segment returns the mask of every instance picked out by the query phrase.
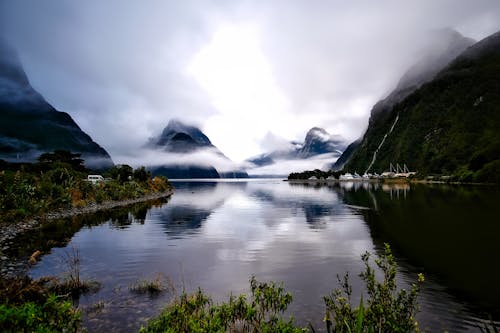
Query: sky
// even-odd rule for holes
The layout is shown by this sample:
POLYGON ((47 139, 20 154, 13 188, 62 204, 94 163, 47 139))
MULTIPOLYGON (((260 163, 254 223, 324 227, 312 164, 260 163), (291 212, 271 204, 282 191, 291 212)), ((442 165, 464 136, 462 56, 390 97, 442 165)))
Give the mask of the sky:
POLYGON ((307 131, 316 125, 351 142, 361 136, 367 127, 371 107, 393 89, 406 69, 421 57, 436 29, 451 28, 478 41, 500 29, 500 0, 381 0, 377 1, 297 0, 139 1, 1 0, 0 5, 0 32, 17 50, 32 85, 58 110, 68 112, 85 132, 108 151, 117 163, 137 158, 137 153, 151 137, 156 137, 173 117, 199 127, 223 153, 236 162, 276 148, 292 140, 303 140, 307 131))

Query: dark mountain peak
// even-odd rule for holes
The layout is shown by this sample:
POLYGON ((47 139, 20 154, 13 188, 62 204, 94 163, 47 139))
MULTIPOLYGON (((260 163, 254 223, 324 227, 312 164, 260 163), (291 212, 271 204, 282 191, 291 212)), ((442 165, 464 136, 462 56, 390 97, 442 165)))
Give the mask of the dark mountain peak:
POLYGON ((307 133, 304 142, 297 142, 291 141, 288 149, 277 150, 259 155, 245 160, 259 167, 273 164, 280 160, 287 160, 306 159, 317 155, 326 154, 331 154, 335 157, 339 157, 346 146, 345 140, 341 136, 329 134, 325 129, 318 127, 312 127, 307 133))
POLYGON ((465 37, 458 32, 449 28, 436 30, 428 42, 424 56, 419 61, 409 68, 399 81, 395 90, 397 92, 407 90, 413 91, 421 85, 429 81, 449 63, 459 55, 466 49, 475 43, 475 40, 465 37))
POLYGON ((3 37, 0 36, 0 75, 3 80, 7 80, 18 85, 23 86, 29 85, 28 79, 23 69, 17 53, 6 41, 3 37))
POLYGON ((171 119, 167 125, 164 129, 159 137, 153 140, 153 145, 158 146, 166 146, 172 139, 175 135, 179 133, 183 133, 191 137, 193 144, 197 145, 201 147, 208 147, 213 145, 208 138, 199 128, 189 125, 187 125, 179 120, 175 119, 171 119))
POLYGON ((55 110, 39 93, 32 88, 16 52, 5 40, 0 38, 0 158, 8 161, 25 162, 34 162, 41 153, 57 150, 65 150, 81 154, 87 167, 96 168, 104 168, 114 165, 108 153, 79 128, 69 114, 55 110))
MULTIPOLYGON (((169 153, 184 154, 194 153, 200 151, 209 152, 215 158, 221 158, 229 160, 218 148, 214 146, 206 135, 198 128, 194 126, 188 125, 177 119, 171 119, 158 138, 150 139, 146 146, 155 149, 160 149, 169 153)), ((154 174, 167 176, 169 178, 248 178, 248 174, 243 170, 239 169, 235 166, 235 170, 223 171, 218 170, 208 161, 202 165, 194 163, 186 162, 178 164, 172 164, 172 161, 166 161, 166 165, 154 165, 150 167, 154 174)))
POLYGON ((299 150, 299 155, 303 157, 308 157, 321 154, 335 152, 339 154, 345 149, 345 143, 344 139, 340 136, 336 135, 330 135, 325 129, 317 127, 313 127, 307 132, 304 144, 299 150))
POLYGON ((6 40, 0 37, 0 106, 11 107, 15 107, 18 112, 45 112, 56 111, 53 107, 49 105, 41 95, 31 87, 27 76, 23 68, 16 51, 6 40))
POLYGON ((457 58, 450 66, 452 66, 455 62, 460 61, 467 59, 474 59, 487 56, 488 54, 495 55, 500 53, 500 31, 499 31, 487 37, 470 47, 457 58))
POLYGON ((328 132, 324 129, 319 127, 313 127, 307 132, 306 137, 306 141, 308 137, 311 138, 315 137, 320 138, 326 138, 330 136, 328 132))

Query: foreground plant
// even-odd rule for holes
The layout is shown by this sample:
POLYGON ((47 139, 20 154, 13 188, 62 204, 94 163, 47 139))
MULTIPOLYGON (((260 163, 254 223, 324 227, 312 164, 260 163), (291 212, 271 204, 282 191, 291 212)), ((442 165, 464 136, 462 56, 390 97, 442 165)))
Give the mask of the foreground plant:
POLYGON ((246 295, 231 296, 227 302, 219 304, 214 304, 211 298, 204 294, 201 289, 190 295, 184 293, 163 311, 159 317, 150 321, 146 327, 141 328, 140 332, 144 333, 169 332, 277 332, 307 332, 306 329, 294 327, 293 318, 285 320, 282 315, 292 300, 291 294, 285 291, 281 284, 258 282, 253 276, 250 281, 251 295, 248 299, 246 295))
POLYGON ((57 296, 45 285, 50 282, 48 278, 33 280, 27 277, 5 280, 0 278, 0 299, 2 300, 0 304, 0 332, 77 332, 81 331, 81 312, 77 309, 73 308, 72 304, 68 298, 64 296, 57 296))
POLYGON ((424 279, 423 274, 418 274, 416 283, 412 284, 409 290, 397 289, 396 278, 397 266, 389 245, 385 244, 384 253, 374 262, 383 274, 383 281, 376 280, 375 271, 370 264, 370 256, 368 252, 362 255, 362 259, 365 265, 365 270, 360 275, 366 286, 368 297, 365 305, 362 297, 358 307, 352 308, 351 303, 352 288, 349 281, 349 274, 345 275, 342 281, 339 277, 340 288, 335 290, 329 295, 324 298, 326 309, 325 319, 328 332, 419 332, 418 324, 415 318, 418 308, 417 297, 424 279))

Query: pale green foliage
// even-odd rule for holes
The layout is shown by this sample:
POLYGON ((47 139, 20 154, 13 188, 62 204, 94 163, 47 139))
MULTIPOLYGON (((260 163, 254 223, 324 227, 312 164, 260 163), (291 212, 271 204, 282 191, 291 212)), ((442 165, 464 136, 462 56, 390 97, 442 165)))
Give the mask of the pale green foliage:
POLYGON ((366 286, 368 297, 365 305, 362 297, 358 307, 354 308, 351 305, 352 288, 349 281, 349 277, 347 273, 342 281, 339 277, 341 288, 335 290, 329 295, 324 298, 326 309, 325 319, 328 332, 419 332, 415 316, 418 310, 417 298, 421 285, 424 281, 423 274, 418 274, 417 283, 411 285, 409 290, 397 289, 396 278, 396 263, 390 249, 389 245, 385 244, 384 253, 374 262, 383 274, 383 281, 378 281, 374 270, 370 264, 370 256, 368 252, 362 255, 362 259, 365 265, 365 270, 360 275, 366 286))
POLYGON ((206 296, 200 289, 196 293, 189 295, 184 293, 165 309, 159 317, 149 322, 147 327, 141 329, 141 333, 152 332, 268 332, 288 332, 293 333, 304 332, 308 330, 295 327, 293 323, 293 319, 285 320, 282 315, 292 300, 291 294, 285 291, 281 284, 258 282, 253 276, 250 281, 251 291, 251 298, 243 294, 238 296, 231 296, 227 302, 219 304, 214 304, 210 297, 206 296))

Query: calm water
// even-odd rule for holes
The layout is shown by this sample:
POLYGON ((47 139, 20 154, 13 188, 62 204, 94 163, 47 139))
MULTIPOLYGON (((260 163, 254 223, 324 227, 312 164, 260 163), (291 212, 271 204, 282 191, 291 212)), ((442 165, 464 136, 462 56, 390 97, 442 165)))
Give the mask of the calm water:
POLYGON ((62 274, 65 270, 61 257, 72 247, 78 247, 82 258, 82 277, 99 280, 103 284, 99 292, 80 298, 80 304, 85 313, 84 322, 90 331, 136 331, 147 318, 156 314, 172 297, 168 292, 155 297, 130 293, 129 286, 139 278, 152 278, 159 272, 171 278, 179 290, 192 290, 199 286, 220 301, 232 293, 248 292, 248 278, 254 274, 261 281, 282 281, 295 298, 289 310, 301 325, 309 321, 317 328, 322 328, 323 308, 322 297, 337 287, 336 275, 350 271, 356 296, 364 290, 356 275, 363 269, 360 255, 366 251, 378 253, 386 241, 394 248, 400 271, 400 285, 405 286, 414 281, 417 272, 424 271, 427 280, 420 297, 421 311, 419 317, 420 327, 432 332, 477 332, 476 324, 483 318, 500 319, 499 255, 500 217, 500 190, 488 187, 468 187, 388 185, 347 183, 321 187, 290 183, 277 180, 250 180, 214 182, 175 182, 176 192, 168 203, 138 206, 72 220, 28 235, 31 246, 26 253, 35 248, 53 248, 30 272, 33 277, 62 274), (104 302, 104 308, 97 310, 92 308, 98 302, 104 302))

